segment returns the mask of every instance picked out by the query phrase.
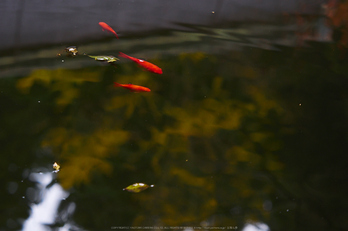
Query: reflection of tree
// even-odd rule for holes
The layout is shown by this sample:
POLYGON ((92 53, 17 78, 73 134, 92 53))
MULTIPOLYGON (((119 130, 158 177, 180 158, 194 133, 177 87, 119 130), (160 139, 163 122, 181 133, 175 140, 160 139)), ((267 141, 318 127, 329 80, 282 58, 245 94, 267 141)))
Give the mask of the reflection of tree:
POLYGON ((43 145, 58 147, 57 153, 60 153, 60 158, 64 163, 64 170, 58 175, 62 185, 65 188, 69 188, 78 183, 89 183, 92 173, 97 172, 105 174, 110 174, 112 170, 112 166, 107 160, 108 157, 115 152, 115 148, 126 141, 127 137, 127 133, 122 131, 113 130, 109 127, 105 127, 93 132, 92 134, 78 134, 74 131, 70 131, 63 128, 52 129, 44 141, 43 145))
MULTIPOLYGON (((176 200, 165 202, 165 206, 157 205, 161 210, 161 218, 163 223, 171 225, 194 224, 198 220, 203 221, 209 218, 222 207, 231 207, 240 204, 236 201, 243 201, 243 207, 256 207, 262 209, 263 199, 259 191, 255 191, 254 183, 267 193, 272 189, 268 186, 261 186, 259 180, 253 179, 255 174, 262 169, 267 169, 272 172, 281 170, 282 166, 274 156, 274 152, 281 148, 281 143, 272 130, 263 126, 270 114, 280 115, 283 110, 273 101, 268 99, 255 87, 246 87, 246 101, 228 98, 227 86, 223 87, 223 81, 221 77, 216 77, 211 80, 214 86, 209 94, 203 99, 189 102, 177 107, 166 105, 161 111, 175 121, 170 126, 166 126, 160 130, 153 128, 152 133, 152 138, 147 141, 141 141, 142 147, 152 150, 153 154, 152 165, 162 182, 167 185, 183 185, 187 192, 183 192, 180 186, 178 191, 174 188, 166 192, 168 198, 181 198, 183 204, 178 205, 176 200), (195 195, 194 198, 186 198, 186 195, 195 195), (176 219, 183 216, 182 220, 176 219), (177 167, 172 163, 176 163, 177 167)), ((209 225, 236 225, 238 220, 226 217, 221 221, 214 222, 209 225)), ((262 214, 252 212, 247 216, 251 219, 257 217, 262 214)), ((156 191, 150 201, 155 201, 156 196, 160 197, 161 192, 156 191)), ((268 212, 262 212, 263 217, 268 212)), ((154 212, 149 209, 148 213, 154 212)))
MULTIPOLYGON (((284 177, 278 179, 278 182, 284 181, 283 186, 285 198, 291 199, 294 203, 290 203, 287 199, 278 205, 282 204, 294 209, 295 214, 293 214, 295 223, 293 228, 300 226, 304 229, 338 229, 348 226, 341 217, 334 216, 331 211, 344 211, 337 201, 341 200, 347 192, 347 187, 340 188, 339 184, 333 182, 341 182, 347 177, 341 170, 345 168, 346 162, 346 149, 345 140, 347 136, 346 129, 347 108, 346 101, 347 95, 346 91, 347 77, 346 65, 337 59, 337 54, 333 52, 332 46, 312 43, 309 49, 296 52, 292 49, 283 49, 282 55, 272 52, 264 52, 260 59, 265 61, 261 65, 273 73, 272 78, 273 88, 277 89, 278 99, 282 101, 284 106, 288 112, 285 120, 287 124, 286 129, 289 131, 283 134, 284 146, 280 158, 285 162, 284 177), (276 67, 278 74, 274 73, 273 67, 276 67), (280 77, 282 81, 277 81, 280 77), (307 220, 311 220, 310 225, 307 220)), ((290 218, 280 214, 273 217, 283 223, 290 218)), ((280 223, 279 228, 284 226, 280 223)))
POLYGON ((53 70, 43 70, 39 69, 32 72, 28 77, 21 79, 17 82, 17 88, 26 94, 35 82, 43 83, 46 87, 50 87, 51 92, 60 92, 60 97, 57 98, 56 104, 64 106, 72 103, 72 100, 78 96, 79 91, 77 86, 87 81, 90 82, 98 82, 99 80, 98 75, 90 70, 86 70, 82 72, 75 70, 68 70, 60 69, 52 71, 53 70))
MULTIPOLYGON (((326 169, 321 164, 332 161, 332 155, 338 158, 338 154, 325 155, 335 146, 335 140, 322 139, 323 131, 333 134, 330 121, 334 114, 338 118, 337 127, 344 119, 337 108, 346 108, 341 104, 330 104, 329 108, 333 115, 325 114, 317 100, 328 103, 325 98, 337 99, 346 94, 335 82, 337 75, 343 75, 327 68, 342 70, 327 59, 324 52, 314 57, 304 52, 284 48, 284 52, 265 51, 254 49, 248 52, 235 52, 229 55, 213 56, 200 53, 183 55, 159 63, 165 74, 159 77, 146 72, 132 76, 123 73, 127 66, 117 68, 117 82, 130 82, 150 87, 153 91, 148 94, 135 94, 112 87, 114 69, 106 68, 102 75, 94 69, 74 71, 59 70, 53 71, 38 71, 17 82, 17 87, 25 93, 39 85, 52 95, 50 109, 61 113, 58 120, 46 125, 49 130, 44 135, 42 147, 50 147, 60 160, 61 170, 58 175, 61 183, 65 188, 73 187, 77 209, 74 218, 79 224, 91 230, 120 225, 135 225, 164 226, 175 225, 242 226, 246 220, 263 221, 274 227, 284 230, 293 230, 307 221, 329 228, 328 223, 337 220, 324 211, 319 202, 333 210, 337 208, 319 194, 321 189, 325 196, 330 192, 319 185, 323 181, 328 184, 319 171, 326 169), (138 181, 156 186, 138 194, 125 193, 122 188, 138 181), (53 77, 64 72, 65 78, 53 77), (330 148, 325 148, 325 143, 330 142, 330 148), (315 139, 321 139, 319 146, 315 139)), ((327 168, 325 173, 331 176, 327 168)), ((329 165, 334 166, 337 160, 329 165)))
POLYGON ((340 2, 335 0, 331 0, 324 6, 325 8, 325 13, 328 19, 330 25, 333 27, 334 31, 333 35, 333 39, 338 42, 339 47, 347 47, 348 43, 348 2, 346 1, 342 1, 340 2))
MULTIPOLYGON (((168 67, 177 71, 169 74, 172 78, 158 77, 145 72, 133 77, 119 74, 117 78, 118 82, 144 83, 155 90, 152 94, 133 94, 121 89, 113 89, 105 85, 107 93, 101 94, 102 99, 93 99, 90 103, 95 105, 94 100, 101 102, 93 113, 99 114, 96 127, 94 118, 82 111, 77 111, 70 106, 84 108, 86 103, 84 89, 90 85, 83 80, 94 81, 97 89, 100 81, 105 82, 108 76, 100 77, 94 71, 89 73, 89 77, 84 80, 85 71, 36 71, 28 77, 18 81, 17 87, 26 91, 38 80, 55 91, 60 91, 56 105, 60 107, 65 106, 75 114, 69 114, 47 134, 42 146, 52 147, 55 153, 59 154, 62 168, 58 175, 62 185, 67 188, 84 183, 94 184, 94 176, 99 173, 106 176, 111 180, 125 174, 127 176, 119 183, 112 183, 117 191, 130 184, 127 178, 145 180, 141 175, 145 173, 150 178, 159 182, 154 188, 147 191, 154 192, 149 195, 145 192, 138 197, 144 197, 143 203, 155 203, 158 209, 154 210, 151 204, 135 217, 134 224, 140 225, 152 220, 152 216, 157 213, 161 214, 159 223, 170 225, 192 224, 209 218, 219 209, 219 205, 232 206, 237 198, 242 199, 245 206, 262 208, 263 199, 256 199, 252 176, 261 169, 267 169, 272 172, 281 170, 282 166, 273 155, 281 147, 281 143, 272 130, 263 125, 271 122, 268 117, 271 113, 276 117, 284 112, 275 101, 269 99, 256 87, 246 87, 244 82, 238 83, 245 91, 236 97, 230 97, 236 94, 229 90, 230 81, 239 80, 226 72, 217 77, 215 71, 206 66, 219 65, 216 60, 201 53, 190 55, 181 55, 180 62, 168 67), (109 162, 110 158, 121 158, 124 164, 109 162), (166 200, 170 198, 179 198, 162 203, 156 202, 157 197, 166 200), (167 86, 168 91, 156 90, 160 85, 167 86), (204 96, 198 97, 196 90, 200 91, 204 90, 204 96), (231 198, 220 199, 231 192, 231 198), (231 176, 222 181, 221 176, 231 176), (66 77, 58 79, 62 72, 66 77), (245 172, 246 165, 252 168, 245 172), (243 177, 238 175, 244 170, 243 177), (173 103, 171 99, 179 99, 173 103), (178 77, 185 74, 185 78, 178 77), (102 96, 107 94, 111 97, 102 96)), ((242 79, 254 79, 257 74, 253 71, 248 71, 246 67, 236 68, 242 79)), ((233 220, 228 225, 236 224, 238 220, 233 220)), ((95 95, 93 88, 89 94, 95 95)))

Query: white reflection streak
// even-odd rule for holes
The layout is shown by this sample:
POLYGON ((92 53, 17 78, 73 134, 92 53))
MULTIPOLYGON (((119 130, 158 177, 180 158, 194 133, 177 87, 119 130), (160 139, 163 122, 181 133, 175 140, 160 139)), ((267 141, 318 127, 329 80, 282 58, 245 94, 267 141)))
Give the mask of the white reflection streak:
POLYGON ((252 223, 246 224, 242 230, 243 231, 270 231, 269 227, 266 224, 258 222, 259 223, 252 223))
POLYGON ((54 224, 56 216, 59 205, 62 200, 62 198, 66 198, 69 194, 68 192, 64 191, 62 187, 57 183, 51 186, 50 188, 46 189, 47 185, 53 180, 52 173, 45 173, 41 174, 33 173, 30 177, 32 181, 36 180, 38 184, 37 186, 41 190, 40 194, 42 195, 42 201, 38 204, 33 204, 31 207, 31 214, 28 218, 23 225, 23 231, 46 231, 48 227, 44 224, 54 224))

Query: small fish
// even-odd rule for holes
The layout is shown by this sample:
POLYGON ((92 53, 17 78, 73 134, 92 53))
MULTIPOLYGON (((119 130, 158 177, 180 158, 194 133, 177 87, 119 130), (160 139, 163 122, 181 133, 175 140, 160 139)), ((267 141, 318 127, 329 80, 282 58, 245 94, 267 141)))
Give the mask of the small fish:
POLYGON ((104 31, 104 29, 114 34, 117 38, 118 39, 119 39, 118 35, 116 33, 109 25, 104 22, 99 22, 99 24, 103 29, 104 31))
POLYGON ((114 86, 117 87, 122 87, 128 89, 133 92, 149 92, 152 91, 148 88, 142 86, 130 84, 121 84, 114 82, 114 86))
POLYGON ((129 56, 121 52, 118 52, 121 54, 118 56, 129 59, 137 63, 137 64, 151 72, 158 74, 163 74, 162 69, 155 65, 149 62, 139 59, 129 56))
POLYGON ((98 61, 106 61, 110 63, 114 62, 118 60, 119 60, 119 59, 113 56, 90 56, 89 54, 89 57, 93 58, 98 61))
POLYGON ((146 184, 142 183, 137 183, 133 184, 123 189, 124 190, 126 190, 130 192, 138 193, 150 187, 154 187, 154 185, 150 185, 150 186, 146 184))

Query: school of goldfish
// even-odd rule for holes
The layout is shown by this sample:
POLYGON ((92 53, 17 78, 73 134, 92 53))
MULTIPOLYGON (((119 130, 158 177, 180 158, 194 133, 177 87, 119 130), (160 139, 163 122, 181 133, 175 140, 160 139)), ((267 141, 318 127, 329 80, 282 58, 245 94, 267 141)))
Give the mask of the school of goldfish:
MULTIPOLYGON (((143 69, 156 74, 163 74, 163 72, 161 68, 151 63, 144 60, 133 57, 132 57, 121 52, 119 52, 119 57, 125 58, 130 60, 138 64, 139 67, 143 68, 143 69)), ((117 87, 121 87, 129 90, 132 92, 148 92, 152 91, 149 88, 137 85, 131 84, 124 84, 116 83, 115 81, 114 86, 117 87)), ((90 56, 89 54, 89 57, 94 59, 97 61, 103 61, 107 62, 112 65, 115 65, 112 63, 120 59, 113 56, 103 56, 105 55, 97 56, 90 56)), ((99 22, 99 24, 102 28, 103 31, 107 31, 113 33, 116 37, 118 40, 119 38, 117 34, 107 23, 103 22, 99 22)), ((79 53, 76 46, 70 46, 66 48, 65 49, 65 50, 69 56, 75 56, 79 53)))

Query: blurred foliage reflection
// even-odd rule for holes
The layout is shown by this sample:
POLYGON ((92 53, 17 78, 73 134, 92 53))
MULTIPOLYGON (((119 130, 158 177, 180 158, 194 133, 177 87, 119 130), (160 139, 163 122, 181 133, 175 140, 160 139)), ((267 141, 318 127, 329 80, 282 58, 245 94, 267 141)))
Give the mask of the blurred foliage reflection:
MULTIPOLYGON (((325 227, 339 219, 327 214, 323 214, 313 201, 305 199, 312 193, 305 190, 299 182, 301 175, 311 176, 322 183, 317 167, 313 167, 310 175, 299 162, 308 161, 314 155, 307 145, 316 145, 312 139, 319 135, 305 132, 315 128, 317 123, 309 119, 319 109, 311 95, 308 99, 307 94, 319 95, 330 82, 338 103, 346 94, 340 86, 342 79, 337 81, 337 77, 346 74, 333 72, 330 62, 336 55, 323 50, 330 48, 322 45, 320 54, 314 58, 322 61, 322 66, 312 62, 307 53, 301 50, 283 48, 283 52, 269 51, 252 48, 220 55, 210 55, 200 52, 152 61, 164 69, 163 77, 133 68, 133 63, 124 63, 117 67, 101 66, 76 70, 36 70, 27 77, 19 79, 16 84, 18 90, 29 97, 33 93, 32 89, 41 89, 42 95, 48 94, 52 96, 46 107, 56 111, 55 120, 45 125, 41 146, 42 150, 51 150, 61 165, 58 180, 65 189, 74 189, 72 200, 78 204, 73 220, 90 230, 122 225, 151 226, 185 225, 234 226, 242 227, 245 221, 264 221, 275 229, 292 230, 307 219, 321 227, 325 227), (143 85, 152 89, 151 94, 131 93, 126 90, 113 88, 112 81, 143 85), (121 189, 135 182, 142 182, 156 186, 138 194, 130 194, 121 189), (299 131, 304 132, 301 136, 307 143, 298 141, 299 131), (286 209, 294 211, 287 216, 282 216, 281 212, 286 213, 286 209), (311 213, 309 217, 302 219, 303 213, 311 213), (302 173, 296 165, 303 167, 302 173), (300 102, 304 108, 301 112, 300 102)), ((340 115, 335 105, 331 105, 332 113, 340 115)), ((337 116, 341 123, 344 117, 337 116)), ((331 127, 326 131, 332 133, 331 127)))

